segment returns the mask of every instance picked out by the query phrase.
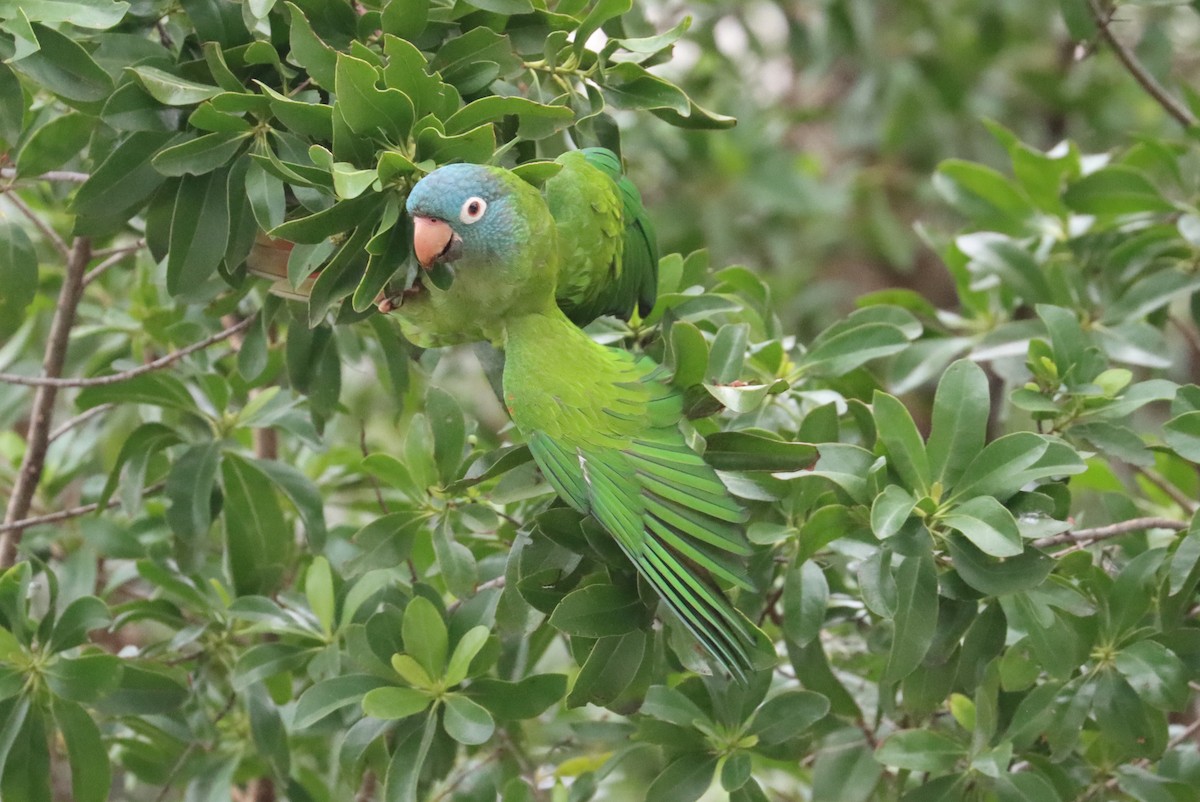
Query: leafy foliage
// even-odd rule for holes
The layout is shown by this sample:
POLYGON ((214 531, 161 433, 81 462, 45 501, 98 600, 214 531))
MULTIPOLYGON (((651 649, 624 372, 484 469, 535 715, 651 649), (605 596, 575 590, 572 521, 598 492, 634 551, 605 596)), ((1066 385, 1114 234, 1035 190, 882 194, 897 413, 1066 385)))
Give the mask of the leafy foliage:
MULTIPOLYGON (((0 2, 0 370, 0 480, 8 498, 0 584, 0 797, 41 801, 69 785, 73 799, 141 798, 366 799, 698 799, 714 786, 741 802, 804 792, 816 800, 1200 799, 1197 747, 1200 392, 1179 349, 1197 344, 1195 137, 1164 133, 1160 110, 1107 55, 1092 56, 1072 98, 1062 75, 1039 104, 1076 119, 1081 135, 1049 143, 1014 106, 967 107, 972 88, 1039 48, 1091 51, 1100 33, 1087 1, 926 10, 939 50, 878 60, 871 4, 836 1, 807 21, 754 2, 660 25, 662 6, 617 0, 122 2, 0 2), (741 684, 715 676, 677 621, 656 621, 656 599, 597 525, 556 502, 493 397, 494 352, 417 351, 373 301, 412 270, 404 197, 419 176, 448 161, 494 161, 541 182, 570 145, 623 148, 667 233, 657 303, 644 319, 597 321, 591 335, 667 363, 690 411, 690 436, 751 513, 748 591, 734 597, 775 643, 780 665, 741 684), (931 179, 917 238, 898 221, 891 188, 861 174, 850 224, 828 227, 835 210, 796 201, 847 191, 811 165, 782 165, 776 136, 795 104, 764 104, 758 79, 784 42, 824 60, 862 63, 845 112, 884 159, 931 179), (923 259, 953 295, 893 286, 864 294, 841 319, 795 306, 793 279, 720 264, 693 240, 716 203, 722 224, 708 230, 716 250, 794 256, 792 215, 845 234, 864 220, 871 252, 899 275, 923 259), (956 38, 948 15, 963 11, 1000 37, 956 38), (696 194, 687 183, 733 177, 742 164, 751 180, 696 194), (761 239, 746 235, 740 209, 763 210, 761 239), (705 105, 748 112, 737 130, 705 105), (738 60, 731 30, 758 32, 738 60), (1146 120, 1142 137, 1126 135, 1132 108, 1146 120), (708 44, 688 70, 671 56, 708 44), (945 132, 970 127, 970 147, 945 132)), ((1172 57, 1162 26, 1195 12, 1151 7, 1139 16, 1160 66, 1172 57)), ((913 23, 911 4, 896 4, 897 31, 913 23)))

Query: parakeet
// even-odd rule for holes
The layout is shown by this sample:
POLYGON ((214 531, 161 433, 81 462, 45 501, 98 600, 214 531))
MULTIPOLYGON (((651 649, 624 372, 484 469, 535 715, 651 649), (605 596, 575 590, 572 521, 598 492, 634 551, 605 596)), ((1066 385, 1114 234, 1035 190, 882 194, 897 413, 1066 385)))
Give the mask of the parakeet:
MULTIPOLYGON (((414 252, 424 269, 449 262, 455 277, 447 290, 425 285, 400 305, 400 321, 411 328, 460 326, 504 349, 503 400, 537 463, 560 497, 576 510, 593 515, 677 617, 715 659, 739 679, 755 669, 759 632, 727 599, 711 578, 751 590, 737 559, 750 553, 743 531, 746 514, 702 457, 688 446, 680 427, 683 403, 666 370, 649 359, 596 343, 569 318, 564 308, 585 315, 631 301, 606 298, 602 293, 587 298, 572 285, 570 305, 556 289, 556 275, 575 276, 580 266, 559 265, 560 258, 604 262, 617 247, 630 251, 620 238, 627 221, 616 224, 603 203, 594 205, 599 221, 574 220, 566 226, 550 209, 587 205, 586 190, 547 187, 545 197, 514 173, 495 167, 454 163, 437 169, 416 184, 406 202, 414 224, 414 252), (590 226, 606 227, 609 250, 601 253, 571 239, 590 226)), ((648 225, 636 232, 649 255, 654 250, 648 225)), ((639 297, 649 297, 638 274, 639 297)))
MULTIPOLYGON (((582 327, 604 313, 628 320, 635 310, 645 316, 654 305, 657 286, 658 253, 655 234, 636 187, 623 174, 618 156, 604 148, 590 148, 567 152, 555 160, 560 170, 542 185, 543 198, 554 220, 560 250, 555 294, 557 302, 569 319, 582 327)), ((417 345, 432 347, 488 339, 473 323, 469 306, 448 317, 428 317, 427 310, 416 304, 403 315, 405 335, 417 345)), ((416 282, 396 295, 380 297, 380 309, 388 313, 422 291, 423 282, 416 282)))

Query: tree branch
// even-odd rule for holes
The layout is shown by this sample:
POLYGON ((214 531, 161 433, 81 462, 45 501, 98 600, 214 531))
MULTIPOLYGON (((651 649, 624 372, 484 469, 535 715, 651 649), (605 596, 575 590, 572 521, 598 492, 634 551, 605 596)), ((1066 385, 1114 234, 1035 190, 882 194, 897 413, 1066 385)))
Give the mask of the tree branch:
POLYGON ((33 387, 79 388, 108 385, 121 382, 137 376, 164 368, 189 355, 223 341, 250 327, 256 318, 252 315, 232 326, 205 339, 133 369, 107 375, 87 378, 69 379, 53 377, 33 377, 4 373, 0 373, 0 382, 33 387))
MULTIPOLYGON (((26 438, 25 453, 5 512, 4 525, 11 525, 27 516, 43 471, 48 444, 54 405, 58 387, 51 385, 39 386, 33 402, 26 438)), ((51 325, 43 363, 43 376, 52 379, 60 376, 64 367, 70 334, 83 288, 82 282, 85 269, 90 259, 91 249, 90 239, 83 237, 74 240, 67 262, 66 272, 51 325)), ((5 530, 0 536, 0 571, 13 565, 24 530, 23 526, 5 530)))
POLYGON ((1134 465, 1135 470, 1170 498, 1186 512, 1195 513, 1200 505, 1176 487, 1165 477, 1153 469, 1134 465))
MULTIPOLYGON (((26 518, 10 523, 0 524, 0 534, 15 530, 21 530, 35 526, 58 522, 83 516, 98 510, 101 506, 97 501, 89 504, 79 506, 43 515, 26 518)), ((165 481, 144 488, 141 495, 145 496, 157 492, 165 487, 165 481)), ((119 499, 113 498, 108 500, 103 506, 107 509, 117 506, 121 503, 119 499)))
POLYGON ((1169 94, 1139 61, 1133 51, 1118 40, 1111 29, 1112 17, 1115 7, 1106 12, 1102 9, 1099 0, 1087 0, 1088 6, 1101 35, 1130 74, 1155 101, 1172 117, 1182 125, 1189 128, 1197 126, 1197 119, 1189 109, 1169 94))
POLYGON ((49 441, 53 442, 72 429, 81 424, 94 417, 110 410, 116 405, 110 403, 108 404, 102 404, 87 410, 69 419, 52 431, 49 435, 49 441))
MULTIPOLYGON (((55 182, 78 183, 83 183, 90 179, 90 175, 86 173, 71 171, 49 171, 34 177, 34 180, 55 182)), ((9 167, 0 168, 0 178, 11 179, 17 177, 17 168, 9 167)))
POLYGON ((85 275, 83 282, 84 287, 88 286, 109 269, 122 261, 145 246, 145 240, 138 240, 136 243, 109 251, 105 259, 85 275))
POLYGON ((19 212, 33 223, 34 225, 62 256, 68 261, 71 257, 72 253, 71 249, 53 228, 35 212, 14 192, 12 187, 5 187, 2 192, 19 212))
POLYGON ((1064 544, 1071 544, 1097 541, 1116 537, 1133 532, 1154 528, 1171 529, 1179 532, 1188 529, 1190 523, 1171 519, 1156 517, 1143 517, 1124 521, 1100 527, 1075 530, 1033 541, 1032 546, 1039 548, 1064 544))

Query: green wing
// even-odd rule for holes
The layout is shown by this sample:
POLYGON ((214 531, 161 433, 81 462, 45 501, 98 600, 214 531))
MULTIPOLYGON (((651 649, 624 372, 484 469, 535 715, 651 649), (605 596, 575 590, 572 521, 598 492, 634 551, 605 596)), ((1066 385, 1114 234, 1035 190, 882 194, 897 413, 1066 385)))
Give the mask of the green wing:
POLYGON ((621 364, 624 381, 606 384, 602 375, 591 389, 585 384, 578 398, 564 398, 561 392, 551 392, 559 410, 553 423, 539 428, 526 425, 541 413, 517 406, 513 416, 526 435, 534 458, 558 493, 577 510, 593 514, 680 620, 720 663, 740 679, 755 668, 756 628, 732 606, 710 577, 718 578, 734 586, 750 589, 737 558, 750 553, 741 528, 746 515, 707 463, 687 445, 678 426, 682 407, 677 393, 665 381, 665 371, 647 360, 635 362, 628 354, 609 352, 621 364))
POLYGON ((560 306, 572 321, 582 326, 600 315, 609 314, 628 319, 636 308, 641 315, 647 315, 654 305, 657 287, 658 254, 656 236, 637 189, 623 173, 618 156, 604 148, 589 148, 564 154, 557 160, 564 168, 545 184, 546 199, 558 227, 560 268, 557 298, 560 306))

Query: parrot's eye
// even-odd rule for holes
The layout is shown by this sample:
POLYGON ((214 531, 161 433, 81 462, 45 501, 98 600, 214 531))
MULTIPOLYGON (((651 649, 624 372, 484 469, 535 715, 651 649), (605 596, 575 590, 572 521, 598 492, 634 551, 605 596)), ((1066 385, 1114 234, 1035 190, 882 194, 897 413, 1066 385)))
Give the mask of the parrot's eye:
POLYGON ((463 223, 470 224, 477 222, 484 214, 487 208, 487 204, 485 200, 479 197, 471 197, 465 201, 460 211, 460 219, 463 223))

